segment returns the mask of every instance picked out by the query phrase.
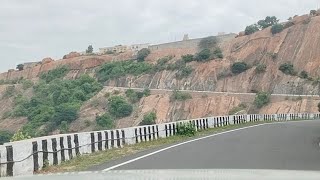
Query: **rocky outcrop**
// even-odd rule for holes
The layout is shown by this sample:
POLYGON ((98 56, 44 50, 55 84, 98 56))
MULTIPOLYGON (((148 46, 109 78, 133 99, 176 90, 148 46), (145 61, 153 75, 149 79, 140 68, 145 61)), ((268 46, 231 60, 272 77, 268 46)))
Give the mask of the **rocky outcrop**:
POLYGON ((81 54, 77 52, 70 52, 70 53, 63 56, 63 59, 68 59, 72 58, 79 57, 81 54))

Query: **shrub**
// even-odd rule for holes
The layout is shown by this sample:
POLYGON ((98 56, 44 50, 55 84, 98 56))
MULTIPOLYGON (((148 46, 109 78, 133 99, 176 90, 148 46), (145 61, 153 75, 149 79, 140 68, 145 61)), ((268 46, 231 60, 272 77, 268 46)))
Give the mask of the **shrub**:
POLYGON ((96 73, 97 79, 98 77, 98 81, 103 82, 107 81, 111 79, 119 78, 123 76, 130 75, 135 75, 135 76, 150 72, 153 68, 152 65, 147 63, 143 62, 138 63, 131 60, 126 60, 128 61, 117 61, 109 63, 103 64, 100 68, 96 73))
POLYGON ((188 92, 183 92, 176 90, 174 90, 172 95, 171 98, 173 100, 184 101, 188 99, 192 99, 192 98, 191 94, 187 93, 188 92))
POLYGON ((166 69, 171 71, 178 70, 186 66, 186 64, 183 60, 179 60, 174 63, 170 64, 167 65, 166 69))
POLYGON ((259 31, 259 29, 257 25, 255 24, 248 26, 245 28, 245 35, 249 35, 254 33, 258 31, 259 31))
POLYGON ((149 113, 144 115, 143 119, 140 123, 139 125, 151 125, 156 123, 155 121, 157 117, 155 112, 151 112, 149 113))
POLYGON ((108 107, 109 113, 114 116, 118 118, 120 118, 128 116, 132 113, 133 109, 132 105, 129 104, 123 97, 119 96, 113 96, 109 98, 108 103, 109 101, 108 107))
POLYGON ((303 70, 302 72, 301 70, 299 77, 304 79, 308 79, 308 73, 307 72, 303 70))
POLYGON ((294 69, 293 64, 289 63, 283 63, 285 64, 281 64, 279 68, 279 70, 285 74, 290 75, 295 75, 295 73, 294 69))
POLYGON ((310 10, 310 15, 313 16, 317 14, 317 11, 315 10, 310 10))
POLYGON ((24 133, 20 130, 19 130, 11 137, 10 142, 18 141, 22 140, 29 139, 32 137, 27 134, 29 133, 24 133))
POLYGON ((24 70, 24 65, 22 64, 18 64, 16 68, 17 69, 20 71, 24 70))
POLYGON ((151 95, 150 89, 146 88, 145 88, 143 92, 144 96, 146 96, 146 97, 151 95))
POLYGON ((129 99, 131 103, 135 103, 139 101, 140 101, 141 97, 142 98, 144 94, 143 92, 135 92, 135 91, 131 89, 127 89, 125 93, 126 95, 129 99))
POLYGON ((6 87, 6 89, 3 94, 2 97, 3 98, 7 98, 12 97, 15 93, 15 86, 13 85, 6 87))
POLYGON ((69 72, 69 68, 66 66, 62 66, 60 67, 59 67, 55 69, 51 70, 46 73, 42 73, 40 76, 40 80, 41 79, 47 82, 48 83, 56 79, 58 79, 62 78, 69 72))
POLYGON ((196 131, 196 129, 194 125, 190 123, 178 123, 176 124, 177 130, 177 135, 186 136, 190 136, 190 137, 195 135, 196 131))
POLYGON ((2 119, 6 119, 12 116, 12 112, 11 111, 8 111, 4 112, 1 118, 2 119))
POLYGON ((271 30, 272 34, 276 34, 281 32, 284 28, 285 27, 281 24, 276 24, 272 26, 271 30))
POLYGON ((221 49, 220 48, 216 48, 213 52, 212 56, 213 54, 213 58, 218 58, 222 59, 223 58, 223 54, 221 49))
POLYGON ((107 113, 106 113, 101 116, 97 116, 96 119, 97 125, 104 128, 110 129, 114 128, 115 124, 114 123, 114 119, 107 113))
POLYGON ((176 78, 178 79, 182 79, 187 77, 192 73, 193 69, 192 70, 191 66, 186 66, 188 67, 184 67, 177 72, 176 74, 176 78))
POLYGON ((203 61, 204 62, 209 60, 211 53, 212 52, 208 49, 204 49, 202 50, 198 53, 196 54, 195 59, 197 61, 201 61, 199 62, 203 61))
POLYGON ((254 103, 258 108, 260 108, 266 105, 270 102, 270 94, 269 94, 265 92, 258 92, 255 98, 254 103))
POLYGON ((213 36, 211 36, 201 39, 201 42, 200 40, 198 47, 199 45, 199 49, 210 49, 216 47, 217 43, 218 43, 218 39, 217 38, 213 36))
POLYGON ((13 136, 13 133, 12 133, 8 131, 2 131, 4 130, 0 131, 0 145, 3 145, 5 143, 10 142, 11 137, 13 136))
POLYGON ((150 54, 150 50, 146 48, 141 49, 139 52, 138 50, 137 56, 137 60, 140 61, 144 61, 146 57, 150 54))
POLYGON ((256 67, 255 71, 257 72, 255 73, 262 73, 266 71, 267 66, 264 64, 258 64, 256 67))
POLYGON ((245 71, 249 68, 247 64, 244 62, 236 62, 232 64, 231 68, 231 72, 234 74, 239 74, 245 71))
POLYGON ((22 83, 22 87, 25 91, 26 90, 32 87, 34 84, 31 80, 23 80, 22 83))
POLYGON ((156 72, 161 71, 166 69, 166 65, 168 61, 169 63, 170 58, 169 60, 169 57, 163 57, 165 58, 158 59, 157 63, 153 68, 154 72, 156 72))
POLYGON ((190 54, 186 54, 188 55, 184 55, 183 54, 182 59, 185 63, 192 62, 194 59, 194 55, 190 54))

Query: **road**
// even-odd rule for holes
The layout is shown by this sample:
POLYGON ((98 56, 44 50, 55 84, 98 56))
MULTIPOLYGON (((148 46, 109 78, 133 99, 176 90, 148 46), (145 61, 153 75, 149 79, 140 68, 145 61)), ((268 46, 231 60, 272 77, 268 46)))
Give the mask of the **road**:
POLYGON ((156 149, 143 152, 114 161, 90 168, 89 170, 99 171, 102 170, 119 170, 162 169, 270 169, 293 170, 320 170, 320 149, 319 145, 320 129, 320 120, 315 120, 311 121, 302 121, 266 124, 216 135, 207 137, 182 144, 171 147, 163 147, 156 149))
MULTIPOLYGON (((179 91, 191 93, 204 93, 220 95, 245 95, 254 96, 257 94, 255 93, 245 93, 227 92, 210 91, 206 91, 188 90, 179 90, 179 91)), ((308 95, 304 94, 299 95, 297 94, 271 94, 271 96, 288 97, 308 97, 319 98, 320 96, 315 94, 308 95)), ((108 86, 104 86, 105 88, 122 89, 126 90, 127 89, 139 90, 143 91, 144 89, 144 88, 126 87, 120 87, 108 86)), ((170 89, 150 89, 150 90, 158 93, 171 92, 174 90, 170 89)))

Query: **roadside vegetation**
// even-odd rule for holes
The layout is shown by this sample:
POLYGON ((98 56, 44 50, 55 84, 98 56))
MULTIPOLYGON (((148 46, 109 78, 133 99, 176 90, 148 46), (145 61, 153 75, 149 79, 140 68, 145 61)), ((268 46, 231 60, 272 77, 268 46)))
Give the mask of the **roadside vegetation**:
POLYGON ((270 94, 266 92, 258 92, 256 96, 254 101, 254 105, 258 108, 261 108, 266 105, 270 102, 270 94))

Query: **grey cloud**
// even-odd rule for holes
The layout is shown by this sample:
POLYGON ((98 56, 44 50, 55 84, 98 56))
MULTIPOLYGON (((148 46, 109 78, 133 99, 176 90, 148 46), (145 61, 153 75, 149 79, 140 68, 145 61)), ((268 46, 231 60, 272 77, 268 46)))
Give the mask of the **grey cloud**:
POLYGON ((147 42, 156 43, 177 40, 181 39, 184 33, 188 33, 192 37, 201 37, 215 34, 222 31, 227 32, 240 32, 248 25, 268 15, 274 15, 284 20, 293 15, 308 13, 310 9, 316 9, 320 4, 317 0, 275 0, 263 1, 241 0, 130 0, 67 0, 46 1, 42 0, 2 0, 0 8, 0 60, 1 64, 0 71, 4 71, 10 68, 14 68, 16 64, 27 61, 36 61, 48 56, 56 59, 73 50, 83 51, 89 44, 93 44, 94 48, 119 44, 126 44, 147 42))

